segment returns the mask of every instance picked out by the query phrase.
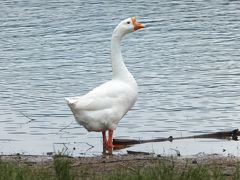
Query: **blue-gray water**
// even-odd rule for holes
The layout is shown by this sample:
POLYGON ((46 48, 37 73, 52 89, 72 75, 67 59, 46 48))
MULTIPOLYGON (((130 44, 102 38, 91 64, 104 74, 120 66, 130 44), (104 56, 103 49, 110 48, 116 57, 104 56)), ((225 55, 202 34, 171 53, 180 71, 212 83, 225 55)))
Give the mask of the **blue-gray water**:
MULTIPOLYGON (((101 153, 101 133, 89 133, 75 122, 71 113, 63 97, 82 95, 101 83, 111 79, 110 48, 111 33, 117 24, 127 17, 136 16, 138 21, 142 22, 148 27, 129 35, 123 40, 122 49, 125 62, 139 84, 139 99, 134 107, 121 121, 113 137, 149 139, 156 137, 181 136, 238 128, 240 124, 240 1, 224 0, 172 1, 165 0, 161 1, 102 1, 91 0, 86 2, 77 0, 46 1, 34 0, 0 1, 0 153, 17 153, 44 154, 66 146, 77 155, 84 153, 90 147, 86 142, 94 146, 88 153, 101 153)), ((172 144, 164 146, 163 144, 151 145, 152 150, 159 149, 168 152, 168 146, 178 148, 185 145, 189 147, 191 143, 184 142, 179 145, 172 144)), ((226 145, 238 153, 238 143, 226 141, 216 141, 214 147, 226 145)), ((204 146, 209 147, 209 143, 202 141, 194 147, 201 152, 205 151, 204 146)), ((138 150, 145 150, 150 147, 143 145, 138 150)), ((214 148, 209 152, 216 152, 214 148)))

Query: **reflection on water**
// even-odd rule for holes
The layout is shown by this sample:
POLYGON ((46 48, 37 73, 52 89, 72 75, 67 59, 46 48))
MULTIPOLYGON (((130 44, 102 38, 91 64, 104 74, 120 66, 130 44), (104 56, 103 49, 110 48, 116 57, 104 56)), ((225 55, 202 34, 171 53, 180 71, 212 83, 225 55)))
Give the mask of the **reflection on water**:
MULTIPOLYGON (((64 97, 80 95, 111 78, 110 53, 110 41, 112 30, 124 18, 135 15, 140 21, 145 23, 147 28, 136 33, 129 35, 123 42, 123 55, 127 65, 139 84, 139 98, 133 109, 122 119, 114 137, 122 138, 127 137, 145 139, 156 137, 181 136, 192 135, 197 133, 210 132, 239 127, 240 111, 240 63, 239 59, 240 39, 240 16, 239 2, 226 0, 189 2, 176 1, 147 2, 139 1, 127 2, 69 1, 7 1, 1 2, 0 11, 0 93, 0 147, 2 153, 14 153, 19 152, 41 154, 54 150, 56 144, 66 143, 70 147, 77 149, 76 155, 83 153, 89 148, 86 142, 94 146, 89 152, 96 153, 101 152, 101 133, 88 133, 74 121, 71 113, 65 103, 64 97)), ((216 141, 220 144, 228 144, 234 148, 236 143, 216 141)), ((198 147, 205 147, 201 142, 198 147)), ((144 145, 138 148, 146 148, 144 145)))

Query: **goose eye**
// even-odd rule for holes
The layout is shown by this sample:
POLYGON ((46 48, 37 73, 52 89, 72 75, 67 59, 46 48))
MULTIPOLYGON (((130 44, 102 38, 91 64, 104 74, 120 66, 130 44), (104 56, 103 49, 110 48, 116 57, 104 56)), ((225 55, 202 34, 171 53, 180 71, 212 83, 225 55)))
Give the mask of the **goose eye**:
POLYGON ((130 21, 127 21, 127 24, 130 24, 130 21))

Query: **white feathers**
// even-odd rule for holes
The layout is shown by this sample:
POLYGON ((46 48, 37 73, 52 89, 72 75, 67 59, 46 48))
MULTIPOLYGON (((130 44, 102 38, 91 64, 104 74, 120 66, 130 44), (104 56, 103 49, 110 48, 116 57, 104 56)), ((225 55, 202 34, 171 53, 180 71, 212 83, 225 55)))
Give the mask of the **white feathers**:
MULTIPOLYGON (((115 29, 114 33, 121 33, 117 36, 112 37, 111 53, 111 57, 113 69, 113 79, 95 88, 91 91, 85 95, 77 97, 73 97, 65 98, 77 122, 85 127, 89 131, 96 131, 115 130, 118 124, 121 119, 131 108, 137 100, 137 92, 138 94, 137 84, 135 80, 124 64, 122 57, 121 52, 120 46, 122 37, 128 33, 133 31, 128 30, 134 28, 131 24, 127 30, 126 25, 123 20, 117 27, 118 30, 115 29)), ((132 20, 128 18, 127 20, 132 20)))

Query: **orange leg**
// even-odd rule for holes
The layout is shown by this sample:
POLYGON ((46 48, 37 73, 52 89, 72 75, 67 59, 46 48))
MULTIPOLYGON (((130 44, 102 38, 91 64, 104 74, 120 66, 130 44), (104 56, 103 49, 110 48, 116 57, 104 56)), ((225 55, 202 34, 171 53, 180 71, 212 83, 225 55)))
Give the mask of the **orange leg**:
POLYGON ((113 141, 112 143, 113 139, 113 130, 109 130, 108 133, 108 137, 107 146, 107 150, 112 151, 113 147, 113 141))

